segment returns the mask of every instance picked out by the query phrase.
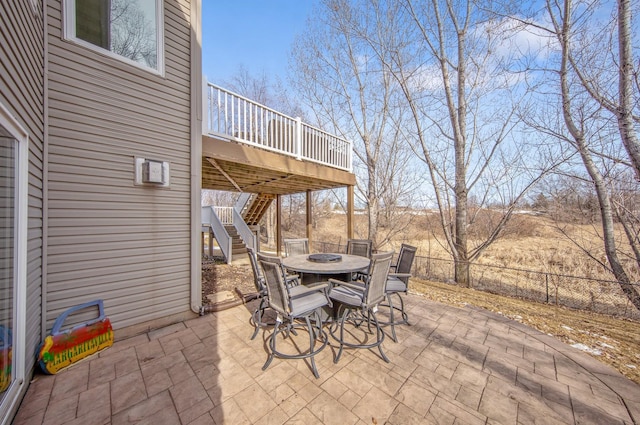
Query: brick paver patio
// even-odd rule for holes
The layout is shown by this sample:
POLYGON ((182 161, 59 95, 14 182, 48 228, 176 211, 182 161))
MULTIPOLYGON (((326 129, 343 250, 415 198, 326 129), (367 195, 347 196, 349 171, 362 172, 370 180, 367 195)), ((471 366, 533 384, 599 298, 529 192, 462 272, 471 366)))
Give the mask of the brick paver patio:
POLYGON ((495 314, 469 307, 458 308, 429 301, 415 295, 406 297, 412 326, 397 327, 399 344, 387 338, 382 346, 392 363, 384 363, 374 352, 366 350, 345 350, 338 365, 333 364, 334 342, 316 357, 320 378, 315 380, 305 361, 276 359, 265 372, 260 370, 267 356, 265 349, 269 329, 252 341, 249 306, 239 306, 118 342, 98 355, 53 376, 36 375, 13 424, 192 424, 444 424, 640 424, 640 387, 611 368, 583 353, 533 329, 495 314))

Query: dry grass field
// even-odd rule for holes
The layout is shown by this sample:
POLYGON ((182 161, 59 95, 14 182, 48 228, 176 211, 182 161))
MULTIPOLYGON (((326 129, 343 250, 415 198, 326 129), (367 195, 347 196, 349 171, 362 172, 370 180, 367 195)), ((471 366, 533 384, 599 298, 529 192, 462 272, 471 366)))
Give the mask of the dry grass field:
MULTIPOLYGON (((597 226, 586 224, 562 223, 558 224, 546 217, 522 214, 515 215, 499 239, 491 245, 471 266, 471 278, 476 289, 515 296, 640 320, 640 313, 628 300, 611 274, 597 261, 606 262, 602 243, 599 237, 597 226)), ((430 280, 445 281, 452 280, 451 257, 447 251, 445 242, 436 215, 407 215, 399 225, 390 241, 378 245, 378 250, 398 250, 402 242, 417 246, 419 259, 416 269, 416 275, 430 280), (446 259, 439 262, 427 258, 446 259)), ((331 249, 331 245, 345 245, 346 221, 344 215, 336 214, 319 219, 313 235, 317 250, 331 249)), ((470 230, 470 248, 480 243, 497 218, 486 212, 470 230)), ((356 216, 356 237, 366 237, 366 216, 356 216)), ((634 281, 640 281, 637 265, 628 257, 628 268, 634 281)), ((304 230, 289 234, 299 237, 304 235, 304 230)))
MULTIPOLYGON (((606 262, 603 246, 599 236, 601 232, 596 225, 586 224, 556 223, 547 217, 522 214, 513 217, 500 238, 485 251, 477 262, 482 264, 533 270, 568 275, 582 276, 594 279, 613 280, 613 276, 590 257, 606 262)), ((378 250, 397 249, 402 242, 417 246, 419 256, 450 259, 436 213, 426 216, 410 216, 398 227, 397 234, 388 242, 378 247, 378 250)), ((345 244, 346 240, 346 219, 343 215, 336 214, 332 216, 319 218, 314 230, 313 240, 345 244)), ((495 219, 487 217, 470 230, 470 246, 481 243, 481 239, 488 231, 488 227, 495 219)), ((357 237, 366 238, 366 216, 356 216, 355 231, 357 237)), ((290 234, 300 237, 304 236, 304 228, 300 227, 290 234)), ((633 279, 640 280, 640 274, 636 265, 630 268, 634 271, 633 279)))

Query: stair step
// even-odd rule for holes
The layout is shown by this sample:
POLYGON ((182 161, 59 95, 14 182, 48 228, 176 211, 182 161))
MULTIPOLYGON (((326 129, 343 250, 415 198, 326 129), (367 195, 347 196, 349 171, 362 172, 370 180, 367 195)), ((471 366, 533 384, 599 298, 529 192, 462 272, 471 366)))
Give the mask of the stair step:
POLYGON ((253 197, 253 198, 243 212, 243 217, 246 223, 250 225, 257 225, 260 220, 263 216, 272 202, 275 198, 275 195, 261 193, 253 197))

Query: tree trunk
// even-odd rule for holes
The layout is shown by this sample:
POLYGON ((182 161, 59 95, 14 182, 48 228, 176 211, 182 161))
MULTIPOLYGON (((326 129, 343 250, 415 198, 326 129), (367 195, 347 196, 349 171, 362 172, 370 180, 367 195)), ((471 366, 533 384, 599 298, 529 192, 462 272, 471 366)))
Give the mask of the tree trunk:
POLYGON ((605 252, 612 271, 622 290, 633 305, 640 311, 640 295, 636 289, 632 284, 621 262, 618 258, 614 233, 614 227, 613 212, 611 204, 604 179, 594 163, 583 141, 579 145, 579 151, 588 172, 594 184, 600 208, 600 212, 602 224, 605 252))
POLYGON ((619 51, 620 56, 619 75, 619 103, 617 115, 619 129, 622 141, 628 154, 635 172, 637 181, 640 181, 640 146, 635 129, 633 117, 633 89, 634 67, 632 50, 631 29, 631 6, 629 0, 618 0, 618 11, 619 51))
POLYGON ((369 198, 368 205, 368 239, 373 240, 373 249, 376 250, 377 248, 376 244, 376 240, 378 225, 379 202, 377 198, 374 196, 369 198))
POLYGON ((371 154, 370 148, 371 146, 369 137, 365 137, 364 140, 366 145, 367 175, 367 197, 368 227, 367 238, 373 241, 373 247, 374 253, 377 248, 376 241, 378 226, 379 207, 380 203, 378 195, 378 191, 376 185, 376 165, 377 155, 371 154))
POLYGON ((276 246, 275 233, 276 235, 275 228, 275 202, 268 210, 265 216, 266 227, 267 241, 267 246, 272 247, 276 246))
MULTIPOLYGON (((456 265, 456 282, 463 287, 470 287, 467 228, 468 224, 468 201, 467 168, 465 157, 467 148, 466 143, 466 118, 467 114, 466 83, 466 58, 465 54, 466 38, 466 30, 458 29, 457 40, 458 45, 457 56, 457 100, 458 106, 454 116, 458 119, 452 119, 452 126, 454 130, 455 172, 455 249, 457 253, 455 257, 456 265)), ((450 106, 450 114, 454 115, 454 109, 450 106)))
POLYGON ((463 186, 462 190, 456 189, 455 231, 455 246, 456 254, 454 255, 455 269, 455 281, 460 285, 464 287, 470 287, 468 253, 467 226, 467 191, 463 186))
POLYGON ((562 55, 560 75, 563 117, 568 130, 574 140, 576 148, 593 183, 599 204, 602 224, 605 252, 612 271, 622 290, 633 305, 640 311, 640 295, 633 286, 617 255, 614 227, 613 211, 604 179, 594 162, 586 142, 584 133, 576 124, 572 115, 571 96, 568 81, 572 10, 572 0, 564 0, 564 20, 561 31, 558 35, 562 48, 562 55))

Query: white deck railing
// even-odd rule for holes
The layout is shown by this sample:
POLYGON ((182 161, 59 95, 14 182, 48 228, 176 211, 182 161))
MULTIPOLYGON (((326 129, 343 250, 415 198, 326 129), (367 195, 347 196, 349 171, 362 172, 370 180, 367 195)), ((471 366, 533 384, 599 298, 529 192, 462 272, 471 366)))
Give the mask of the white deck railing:
MULTIPOLYGON (((201 207, 202 221, 202 229, 204 230, 210 228, 214 235, 223 254, 226 259, 228 264, 230 264, 232 260, 232 239, 224 227, 225 224, 218 215, 218 211, 213 212, 216 207, 205 206, 201 207)), ((208 244, 212 244, 211 239, 208 244)), ((228 213, 232 214, 232 210, 228 213)))
POLYGON ((233 225, 233 207, 228 207, 212 206, 211 208, 214 210, 216 215, 219 219, 223 225, 233 225))
POLYGON ((347 140, 304 123, 298 118, 293 118, 211 83, 205 82, 204 104, 203 134, 221 137, 294 157, 300 160, 306 160, 352 172, 352 143, 347 140))

